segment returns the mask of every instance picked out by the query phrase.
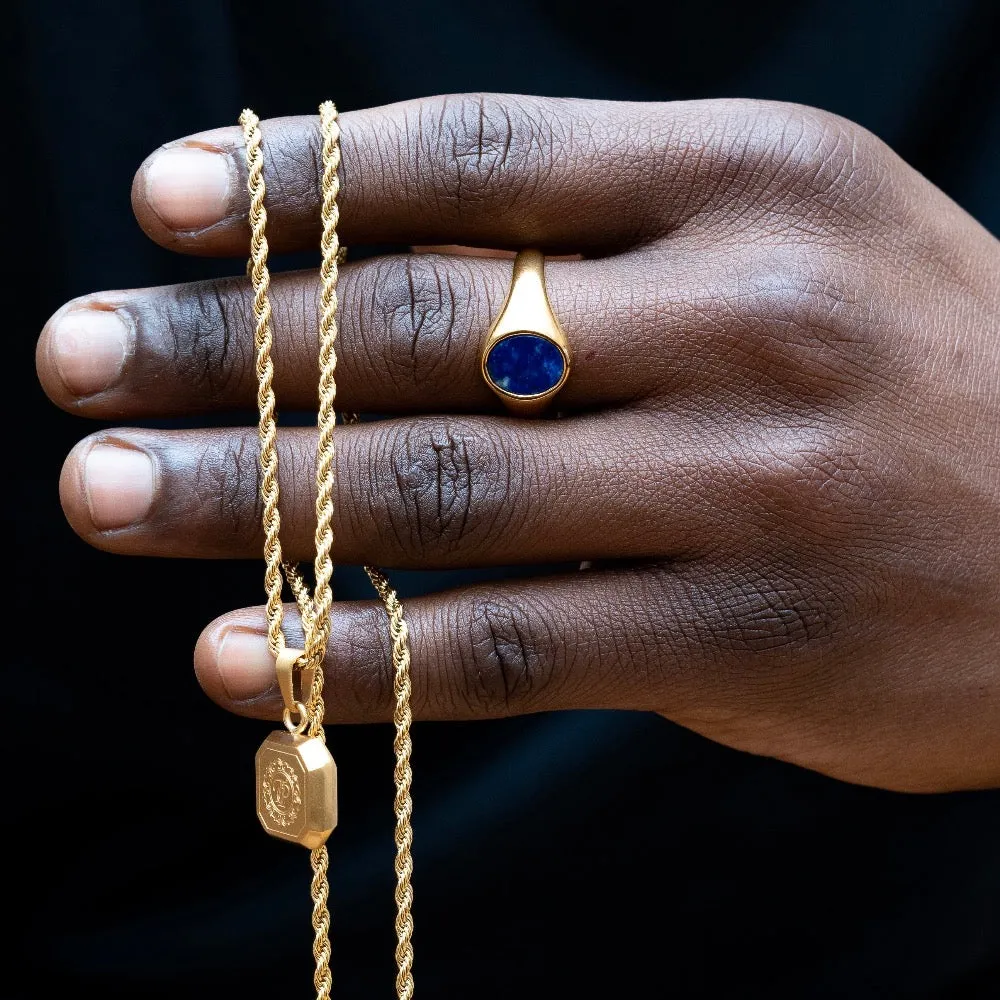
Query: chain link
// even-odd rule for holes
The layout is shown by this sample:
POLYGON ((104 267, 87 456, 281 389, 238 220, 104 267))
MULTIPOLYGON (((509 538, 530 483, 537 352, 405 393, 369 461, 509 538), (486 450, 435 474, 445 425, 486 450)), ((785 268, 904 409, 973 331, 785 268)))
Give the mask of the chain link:
MULTIPOLYGON (((284 649, 282 588, 285 578, 296 600, 304 631, 306 665, 316 667, 305 707, 308 735, 324 739, 323 666, 330 630, 335 465, 337 296, 336 288, 343 251, 337 234, 340 154, 340 132, 335 105, 327 100, 320 107, 323 168, 319 332, 319 398, 316 485, 315 585, 311 594, 297 567, 281 559, 277 440, 272 354, 273 338, 269 297, 268 245, 265 233, 267 219, 259 118, 248 108, 241 115, 247 157, 251 236, 248 270, 254 292, 255 339, 258 392, 262 515, 264 534, 266 606, 269 648, 275 657, 284 649)), ((389 616, 394 678, 396 860, 396 989, 399 1000, 411 1000, 413 993, 412 842, 410 664, 408 630, 399 599, 382 570, 369 566, 364 567, 389 616)), ((324 845, 311 851, 315 976, 316 1000, 327 1000, 331 990, 328 895, 328 851, 324 845)))
POLYGON ((408 629, 398 597, 382 571, 372 566, 366 566, 365 570, 384 603, 388 614, 394 667, 394 721, 396 732, 394 743, 395 761, 394 778, 396 789, 394 807, 396 816, 395 839, 396 848, 395 869, 397 880, 395 895, 397 910, 395 924, 397 943, 395 954, 397 965, 396 989, 399 1000, 411 1000, 414 990, 412 937, 413 933, 412 844, 411 756, 412 748, 410 729, 412 718, 410 703, 411 693, 408 629))

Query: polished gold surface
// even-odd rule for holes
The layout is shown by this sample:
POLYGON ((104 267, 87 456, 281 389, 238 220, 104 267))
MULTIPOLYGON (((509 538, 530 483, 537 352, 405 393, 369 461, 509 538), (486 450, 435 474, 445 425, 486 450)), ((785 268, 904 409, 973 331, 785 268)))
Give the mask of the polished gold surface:
MULTIPOLYGON (((282 596, 283 576, 287 576, 299 606, 305 638, 305 654, 282 658, 283 670, 312 670, 304 703, 292 705, 300 720, 292 724, 292 708, 285 704, 285 720, 293 739, 305 735, 318 743, 325 743, 322 663, 325 656, 331 607, 333 483, 335 400, 336 285, 340 254, 336 231, 339 152, 339 130, 336 108, 328 101, 320 109, 325 171, 323 178, 323 259, 320 325, 320 401, 318 421, 315 586, 311 596, 296 569, 283 562, 280 535, 277 435, 271 352, 273 341, 267 258, 265 188, 259 119, 249 108, 240 115, 246 148, 251 235, 248 271, 254 293, 255 338, 258 393, 262 515, 264 534, 266 609, 269 648, 276 659, 285 651, 282 596)), ((328 852, 318 827, 301 843, 311 848, 314 979, 317 1000, 326 1000, 331 991, 328 896, 328 852)), ((316 781, 327 782, 326 793, 318 797, 322 802, 335 795, 335 768, 319 768, 316 781)), ((262 772, 258 767, 258 815, 261 816, 262 772)), ((263 822, 264 829, 278 837, 280 824, 263 822)), ((280 768, 269 772, 271 780, 278 781, 280 768)))
POLYGON ((412 839, 411 761, 412 745, 410 730, 412 720, 411 707, 410 655, 407 624, 397 595, 382 571, 366 565, 366 572, 383 601, 388 615, 394 667, 394 706, 393 717, 396 731, 394 743, 395 762, 394 777, 396 789, 394 808, 396 817, 395 840, 396 848, 395 869, 397 880, 395 895, 397 910, 395 925, 397 940, 395 954, 397 965, 396 989, 399 1000, 410 1000, 414 993, 412 936, 413 932, 412 902, 413 898, 412 880, 413 864, 411 853, 412 839))
POLYGON ((276 675, 284 706, 283 718, 287 729, 294 733, 302 733, 309 725, 309 712, 304 702, 312 690, 316 666, 306 658, 304 650, 285 646, 276 657, 276 675), (297 674, 299 678, 299 692, 295 691, 295 680, 297 674), (293 721, 293 716, 298 716, 298 723, 293 721))
MULTIPOLYGON (((315 585, 312 595, 296 566, 282 561, 273 381, 271 313, 267 261, 265 192, 259 121, 250 109, 240 115, 246 141, 252 251, 247 270, 253 286, 257 358, 261 483, 265 544, 268 636, 283 703, 287 733, 271 733, 257 755, 257 809, 262 825, 272 835, 311 847, 315 974, 314 983, 318 1000, 328 997, 331 989, 326 838, 336 824, 336 768, 325 746, 322 666, 329 637, 331 600, 334 457, 337 280, 344 253, 337 235, 340 150, 337 111, 330 101, 320 106, 323 160, 320 316, 319 320, 320 402, 318 422, 315 585), (286 647, 283 630, 282 577, 288 582, 296 600, 305 635, 305 650, 286 647)), ((380 569, 364 567, 385 606, 389 621, 394 669, 396 861, 397 997, 408 1000, 413 996, 412 846, 410 663, 408 631, 399 599, 380 569)))
POLYGON ((255 761, 257 782, 257 814, 264 829, 273 836, 313 848, 322 846, 337 823, 336 766, 325 743, 320 739, 278 730, 270 734, 258 750, 255 761))
POLYGON ((537 415, 542 412, 564 385, 569 375, 571 363, 569 342, 551 308, 545 286, 544 269, 544 255, 535 248, 519 251, 514 261, 511 287, 499 314, 491 325, 481 351, 481 373, 487 384, 503 401, 511 412, 525 416, 537 415), (519 395, 508 391, 493 382, 487 369, 487 360, 491 350, 499 341, 518 334, 534 334, 544 338, 557 346, 563 357, 564 365, 562 376, 557 384, 544 392, 532 395, 519 395))

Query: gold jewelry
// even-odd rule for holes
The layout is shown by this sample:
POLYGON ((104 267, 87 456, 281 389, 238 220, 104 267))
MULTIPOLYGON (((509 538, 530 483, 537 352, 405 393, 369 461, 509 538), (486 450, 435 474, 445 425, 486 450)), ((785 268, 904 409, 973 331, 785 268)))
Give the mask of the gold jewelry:
MULTIPOLYGON (((311 848, 316 1000, 326 1000, 331 989, 326 839, 336 824, 336 768, 324 741, 323 663, 330 631, 333 529, 334 457, 337 281, 343 253, 337 236, 340 150, 337 111, 331 101, 320 105, 323 165, 322 188, 322 252, 319 330, 319 407, 318 420, 315 583, 312 595, 296 566, 283 561, 281 548, 271 321, 265 198, 259 118, 248 108, 240 116, 246 147, 251 234, 249 272, 254 292, 255 336, 258 391, 262 516, 265 538, 268 644, 274 656, 286 730, 271 733, 257 753, 257 812, 265 831, 311 848), (304 649, 286 647, 283 631, 282 577, 288 580, 300 613, 304 635, 304 649)), ((389 615, 394 671, 396 862, 397 997, 407 1000, 413 995, 411 815, 410 660, 407 628, 399 600, 382 572, 372 566, 365 568, 389 615)))
POLYGON ((569 375, 570 367, 569 342, 551 308, 545 287, 543 254, 539 250, 527 249, 517 253, 514 263, 511 287, 500 313, 491 326, 481 351, 481 371, 486 382, 512 412, 522 415, 531 415, 539 413, 561 389, 569 375))

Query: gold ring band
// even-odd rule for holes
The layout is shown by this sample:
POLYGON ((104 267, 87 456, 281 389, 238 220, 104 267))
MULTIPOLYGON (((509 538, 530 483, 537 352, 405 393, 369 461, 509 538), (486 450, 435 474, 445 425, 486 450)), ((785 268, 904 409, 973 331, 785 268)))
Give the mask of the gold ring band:
POLYGON ((527 416, 538 414, 561 389, 570 374, 570 354, 568 340, 551 308, 545 287, 543 254, 535 249, 525 249, 515 257, 511 286, 501 311, 490 327, 481 354, 481 369, 484 380, 512 412, 527 416))

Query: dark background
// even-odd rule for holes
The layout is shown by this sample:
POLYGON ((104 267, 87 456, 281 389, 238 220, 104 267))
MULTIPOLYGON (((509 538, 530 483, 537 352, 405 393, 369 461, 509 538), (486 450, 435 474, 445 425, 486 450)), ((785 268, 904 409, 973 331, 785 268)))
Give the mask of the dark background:
MULTIPOLYGON (((773 0, 583 6, 576 2, 351 0, 337 4, 232 2, 84 3, 26 0, 8 11, 4 236, 17 261, 5 287, 7 366, 5 491, 15 542, 4 573, 16 602, 6 624, 6 769, 2 787, 8 917, 21 931, 8 939, 0 996, 23 997, 82 991, 104 997, 309 996, 311 965, 306 852, 267 839, 254 818, 252 758, 268 725, 228 717, 200 694, 191 669, 191 648, 201 627, 222 611, 262 600, 261 565, 130 560, 90 551, 65 525, 55 491, 62 457, 90 427, 50 407, 33 381, 34 341, 47 316, 68 298, 91 290, 172 282, 240 271, 241 263, 181 259, 149 244, 131 218, 128 190, 134 169, 159 142, 232 121, 247 103, 263 116, 311 112, 327 96, 346 109, 432 93, 482 89, 630 99, 751 96, 813 103, 866 124, 988 226, 1000 233, 1000 100, 996 1, 773 0)), ((415 726, 416 980, 421 996, 984 997, 1000 996, 1000 791, 915 798, 860 788, 716 746, 655 717, 586 712, 471 725, 415 726)), ((341 825, 331 840, 335 997, 392 996, 391 728, 343 726, 330 734, 341 777, 341 825)), ((398 574, 404 595, 454 582, 442 574, 398 574)), ((341 596, 369 596, 354 570, 338 574, 341 596)))

